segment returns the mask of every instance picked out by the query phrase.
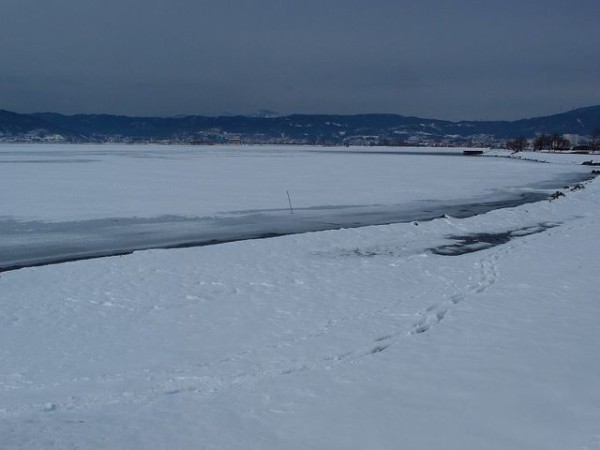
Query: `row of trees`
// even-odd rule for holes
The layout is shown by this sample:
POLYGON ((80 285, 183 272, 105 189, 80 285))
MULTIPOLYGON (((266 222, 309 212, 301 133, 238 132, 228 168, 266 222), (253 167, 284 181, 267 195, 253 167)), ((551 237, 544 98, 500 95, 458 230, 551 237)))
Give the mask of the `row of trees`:
POLYGON ((570 141, 556 133, 550 135, 542 134, 535 138, 532 144, 534 151, 549 150, 566 150, 570 149, 571 145, 570 141))
MULTIPOLYGON (((543 134, 539 135, 532 141, 531 146, 534 151, 549 150, 561 151, 562 150, 567 150, 571 148, 571 142, 556 132, 551 134, 543 134)), ((506 148, 516 152, 523 151, 529 148, 529 141, 524 137, 520 137, 506 142, 506 148)), ((600 127, 594 131, 592 138, 587 142, 587 145, 582 146, 592 150, 600 150, 600 127)))

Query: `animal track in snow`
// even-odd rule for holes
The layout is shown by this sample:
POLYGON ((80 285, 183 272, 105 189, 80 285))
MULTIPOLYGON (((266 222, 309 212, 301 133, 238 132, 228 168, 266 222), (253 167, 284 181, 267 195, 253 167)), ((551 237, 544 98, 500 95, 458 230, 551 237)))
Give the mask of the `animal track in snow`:
POLYGON ((412 328, 409 332, 410 335, 416 335, 428 332, 431 328, 444 320, 453 305, 457 305, 468 297, 474 295, 481 294, 495 284, 498 276, 496 267, 499 256, 498 252, 492 255, 484 258, 476 263, 479 274, 479 278, 475 283, 468 285, 464 292, 452 295, 446 300, 428 307, 421 314, 421 318, 412 328))

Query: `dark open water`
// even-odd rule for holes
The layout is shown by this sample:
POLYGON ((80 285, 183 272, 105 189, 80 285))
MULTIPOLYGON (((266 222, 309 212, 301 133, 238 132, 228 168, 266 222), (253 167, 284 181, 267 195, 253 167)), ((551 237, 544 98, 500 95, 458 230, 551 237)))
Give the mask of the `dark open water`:
POLYGON ((459 218, 464 218, 488 212, 495 209, 512 207, 548 199, 549 192, 567 185, 588 180, 594 176, 578 173, 527 187, 533 190, 523 193, 499 192, 492 197, 452 202, 422 201, 416 204, 325 206, 297 209, 293 215, 287 210, 265 210, 233 212, 216 218, 165 216, 153 218, 111 218, 96 220, 52 223, 40 222, 0 221, 0 272, 22 268, 94 258, 129 254, 137 250, 159 248, 163 249, 202 246, 252 239, 258 239, 299 233, 416 221, 427 221, 446 215, 459 218))

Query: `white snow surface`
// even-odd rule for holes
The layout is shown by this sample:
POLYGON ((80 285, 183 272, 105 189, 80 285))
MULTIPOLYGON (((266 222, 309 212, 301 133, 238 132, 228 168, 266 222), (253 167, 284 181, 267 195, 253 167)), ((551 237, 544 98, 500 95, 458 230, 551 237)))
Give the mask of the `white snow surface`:
MULTIPOLYGON (((599 262, 600 244, 600 183, 597 179, 559 199, 494 211, 467 219, 443 218, 431 221, 313 233, 187 249, 142 251, 131 255, 18 270, 0 275, 0 448, 5 449, 523 449, 600 449, 600 337, 599 262), (471 241, 471 252, 454 257, 432 252, 461 242, 449 236, 504 235, 512 230, 511 240, 492 247, 471 241)), ((63 211, 9 203, 9 216, 56 218, 94 216, 93 208, 77 203, 90 196, 85 187, 63 211)), ((476 176, 467 165, 506 164, 502 159, 478 158, 456 170, 451 161, 437 167, 431 183, 450 191, 462 182, 447 175, 476 176)), ((538 170, 557 170, 580 161, 579 156, 566 156, 558 163, 543 165, 506 159, 510 171, 496 177, 535 177, 538 170)), ((48 178, 61 179, 42 170, 71 171, 71 167, 37 167, 31 162, 31 174, 15 163, 15 176, 29 178, 29 189, 42 194, 48 178)), ((156 205, 139 205, 131 198, 130 214, 155 212, 156 205)), ((369 190, 380 179, 377 170, 364 178, 369 190)), ((287 157, 267 156, 271 169, 287 157)), ((109 214, 109 200, 99 196, 103 214, 109 214)), ((157 189, 148 178, 145 189, 153 194, 157 189)), ((188 210, 191 203, 179 202, 180 214, 188 210)), ((421 179, 428 196, 436 190, 421 179)), ((156 193, 165 201, 173 193, 156 193)), ((229 207, 242 207, 239 197, 229 207)), ((117 158, 108 162, 118 171, 117 158)))
MULTIPOLYGON (((583 170, 576 166, 550 165, 532 170, 531 164, 504 158, 491 161, 482 159, 451 156, 430 157, 411 154, 417 152, 427 153, 427 149, 404 150, 352 148, 348 150, 317 147, 245 146, 204 146, 50 145, 18 145, 0 145, 0 218, 53 222, 113 218, 173 216, 213 217, 225 213, 288 210, 287 190, 295 208, 359 205, 383 205, 430 200, 449 200, 486 197, 502 189, 525 190, 527 185, 583 170)), ((430 151, 459 153, 463 150, 429 149, 430 151)))

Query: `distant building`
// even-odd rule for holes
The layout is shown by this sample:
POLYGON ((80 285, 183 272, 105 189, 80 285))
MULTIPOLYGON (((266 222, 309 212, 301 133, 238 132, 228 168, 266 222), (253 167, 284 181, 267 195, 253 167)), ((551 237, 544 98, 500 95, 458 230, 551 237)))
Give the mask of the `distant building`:
POLYGON ((568 140, 570 144, 571 147, 574 147, 579 145, 580 143, 580 136, 577 134, 565 134, 564 133, 563 138, 568 140))

